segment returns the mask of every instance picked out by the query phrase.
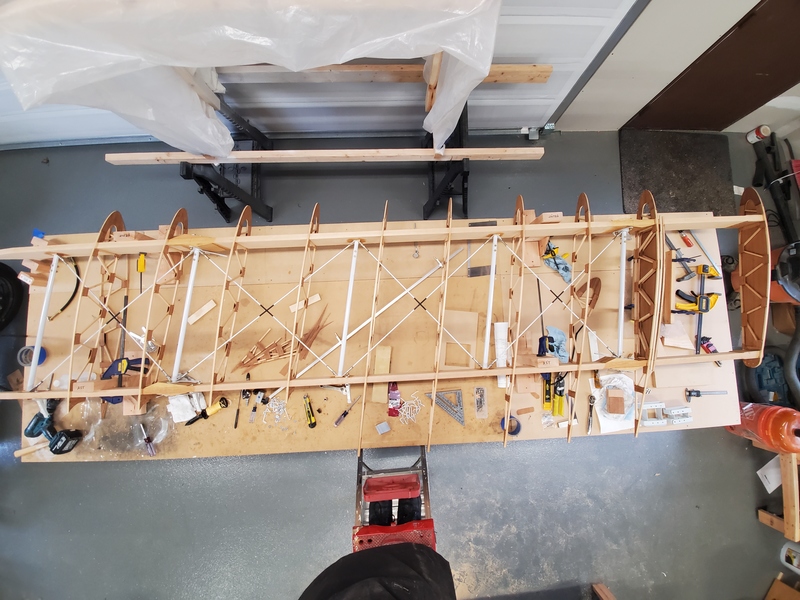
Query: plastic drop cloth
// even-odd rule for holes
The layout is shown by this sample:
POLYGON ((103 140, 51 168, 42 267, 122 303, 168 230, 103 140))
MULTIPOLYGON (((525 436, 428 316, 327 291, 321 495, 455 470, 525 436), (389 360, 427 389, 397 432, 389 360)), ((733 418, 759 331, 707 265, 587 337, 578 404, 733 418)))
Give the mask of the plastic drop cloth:
POLYGON ((206 81, 214 91, 221 92, 213 67, 268 63, 296 71, 364 58, 411 59, 444 51, 435 104, 422 125, 433 134, 435 147, 440 149, 456 125, 469 93, 489 73, 501 0, 230 0, 224 3, 213 0, 12 0, 0 4, 0 67, 25 109, 44 103, 76 104, 109 110, 169 144, 187 151, 221 157, 229 155, 234 145, 226 126, 173 67, 185 67, 206 81))

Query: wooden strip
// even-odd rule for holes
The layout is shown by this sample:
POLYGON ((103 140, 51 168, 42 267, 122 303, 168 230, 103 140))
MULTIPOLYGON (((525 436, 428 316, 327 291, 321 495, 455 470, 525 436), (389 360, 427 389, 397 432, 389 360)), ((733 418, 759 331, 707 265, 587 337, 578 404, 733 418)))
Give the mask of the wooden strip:
MULTIPOLYGON (((433 355, 434 369, 432 380, 432 389, 430 401, 430 412, 429 425, 427 439, 427 450, 430 451, 436 403, 435 402, 440 373, 440 363, 439 358, 442 345, 444 317, 446 306, 450 267, 450 258, 451 238, 448 234, 444 244, 444 253, 443 257, 444 267, 442 270, 442 277, 438 316, 435 350, 433 355)), ((448 231, 452 226, 452 198, 448 200, 447 225, 448 231)))
POLYGON ((611 592, 608 587, 603 584, 592 584, 592 591, 593 597, 597 598, 597 600, 616 600, 616 598, 611 592))
MULTIPOLYGON (((273 65, 265 64, 216 68, 221 83, 244 84, 263 83, 425 83, 423 76, 423 63, 415 64, 353 64, 333 65, 297 72, 273 65)), ((500 84, 546 83, 553 71, 553 66, 544 64, 493 64, 483 83, 500 84)))
POLYGON ((795 541, 800 541, 800 515, 798 515, 800 500, 800 483, 798 479, 798 455, 793 453, 780 453, 780 460, 784 518, 784 534, 786 538, 795 541))
POLYGON ((758 509, 758 520, 762 523, 782 533, 785 533, 785 527, 784 520, 780 517, 769 512, 763 509, 758 509))
MULTIPOLYGON (((358 443, 357 454, 361 454, 363 442, 363 428, 367 401, 366 400, 369 371, 370 371, 372 348, 374 341, 375 324, 378 299, 381 277, 382 263, 385 245, 385 238, 382 234, 380 242, 374 282, 373 293, 367 350, 365 362, 365 374, 362 393, 363 396, 361 404, 358 443)), ((388 225, 388 201, 385 202, 381 231, 385 233, 388 225)), ((387 369, 386 374, 390 373, 387 369)))
POLYGON ((317 303, 321 298, 319 294, 314 294, 307 299, 303 302, 296 304, 292 304, 289 308, 292 313, 296 312, 300 308, 306 308, 311 305, 317 303))
POLYGON ((425 102, 425 111, 429 112, 435 103, 437 87, 442 63, 443 54, 442 52, 438 52, 431 57, 429 80, 427 86, 425 102))
POLYGON ((106 153, 106 161, 115 165, 140 165, 163 164, 178 165, 183 162, 194 164, 231 164, 242 163, 247 164, 328 163, 397 162, 444 162, 466 159, 477 161, 523 160, 540 160, 544 153, 544 148, 533 146, 503 148, 446 148, 442 154, 438 155, 430 148, 370 149, 340 149, 234 151, 227 157, 215 157, 182 152, 106 153))
MULTIPOLYGON (((588 320, 591 307, 590 303, 592 254, 592 218, 587 194, 583 193, 578 197, 575 219, 579 223, 582 217, 587 224, 586 241, 588 254, 586 268, 586 277, 587 283, 581 311, 581 319, 584 325, 581 330, 580 341, 577 351, 577 370, 571 375, 574 388, 569 391, 571 409, 567 427, 567 441, 571 443, 572 435, 572 427, 577 414, 577 405, 581 382, 582 368, 587 351, 588 329, 588 320)), ((573 269, 573 277, 577 276, 573 269)), ((570 303, 574 296, 570 295, 570 303)))
POLYGON ((198 94, 199 98, 208 104, 216 110, 220 110, 220 100, 213 91, 202 79, 198 78, 196 72, 192 73, 188 68, 182 67, 173 67, 176 73, 198 94))
MULTIPOLYGON (((348 231, 326 231, 313 234, 310 238, 317 248, 342 246, 358 238, 364 243, 378 243, 384 235, 387 244, 434 242, 442 242, 450 235, 452 242, 482 240, 495 234, 505 238, 521 234, 522 227, 511 224, 468 227, 466 222, 456 222, 449 232, 447 227, 407 228, 390 229, 382 234, 379 228, 348 231)), ((241 247, 253 250, 303 249, 308 233, 276 233, 254 235, 236 240, 241 247)), ((570 236, 586 231, 585 223, 575 223, 571 218, 560 223, 540 224, 525 224, 528 237, 570 236)), ((139 252, 156 254, 162 250, 163 240, 99 243, 97 250, 103 252, 113 249, 115 254, 138 256, 139 252)), ((623 216, 607 221, 594 221, 592 233, 596 236, 612 233, 626 227, 634 231, 652 228, 656 221, 648 219, 638 220, 623 216)), ((25 246, 0 250, 0 260, 50 259, 55 252, 42 247, 25 246)), ((90 256, 96 247, 93 243, 76 242, 58 245, 58 254, 77 258, 90 256)), ((208 238, 226 248, 231 238, 208 238)))
MULTIPOLYGON (((515 330, 512 348, 512 355, 511 374, 507 380, 505 396, 506 403, 504 408, 505 418, 505 426, 503 430, 503 447, 507 446, 510 424, 510 414, 512 397, 516 384, 518 357, 519 340, 522 329, 522 311, 524 304, 524 276, 526 264, 526 242, 525 229, 526 221, 523 196, 518 195, 516 203, 515 218, 515 224, 522 226, 520 236, 515 239, 514 251, 520 258, 516 260, 518 268, 519 294, 516 315, 514 311, 513 286, 513 275, 510 279, 509 296, 509 310, 511 314, 515 314, 515 330)), ((486 318, 492 318, 488 314, 486 318)))
POLYGON ((199 308, 193 313, 189 316, 187 320, 189 325, 192 325, 199 320, 214 308, 218 304, 212 299, 199 308))

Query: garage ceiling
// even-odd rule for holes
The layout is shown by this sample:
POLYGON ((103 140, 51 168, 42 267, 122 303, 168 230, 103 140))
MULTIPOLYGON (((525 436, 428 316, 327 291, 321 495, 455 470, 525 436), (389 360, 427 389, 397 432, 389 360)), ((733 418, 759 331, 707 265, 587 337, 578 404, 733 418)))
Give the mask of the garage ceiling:
MULTIPOLYGON (((536 63, 553 65, 553 72, 547 84, 482 84, 469 96, 470 129, 512 129, 545 125, 634 4, 634 0, 503 0, 494 56, 494 63, 536 63)), ((424 120, 424 85, 393 83, 287 84, 229 83, 226 100, 260 128, 268 132, 296 133, 307 132, 348 132, 419 131, 424 120)), ((23 112, 5 80, 0 75, 0 148, 7 148, 91 140, 124 140, 131 137, 150 138, 146 134, 115 115, 95 109, 49 105, 23 112)))

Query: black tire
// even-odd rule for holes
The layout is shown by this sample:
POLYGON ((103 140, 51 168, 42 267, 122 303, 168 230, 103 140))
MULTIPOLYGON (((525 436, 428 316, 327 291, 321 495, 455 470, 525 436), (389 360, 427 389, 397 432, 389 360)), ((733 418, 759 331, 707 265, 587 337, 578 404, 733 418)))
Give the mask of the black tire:
POLYGON ((369 525, 374 525, 387 526, 391 525, 393 516, 392 513, 392 500, 387 500, 385 501, 369 502, 369 525))
POLYGON ((14 319, 18 313, 21 307, 24 293, 23 285, 17 277, 16 271, 4 263, 0 263, 0 330, 5 329, 14 319))
POLYGON ((406 499, 400 499, 398 503, 398 516, 397 523, 400 525, 408 522, 420 520, 422 518, 421 503, 421 496, 416 496, 418 497, 406 499))

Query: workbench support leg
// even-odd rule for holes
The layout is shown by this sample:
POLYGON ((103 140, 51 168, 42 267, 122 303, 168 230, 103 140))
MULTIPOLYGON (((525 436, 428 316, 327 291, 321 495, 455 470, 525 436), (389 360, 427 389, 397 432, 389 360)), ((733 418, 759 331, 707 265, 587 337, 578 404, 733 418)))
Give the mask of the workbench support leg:
POLYGON ((618 310, 617 357, 622 357, 623 353, 624 320, 625 312, 625 291, 627 263, 627 246, 626 246, 628 231, 630 231, 626 228, 620 231, 621 242, 620 257, 620 278, 619 289, 618 310))
POLYGON ((181 178, 194 180, 198 185, 200 189, 215 205, 227 223, 231 221, 231 215, 230 208, 226 205, 224 197, 216 191, 221 190, 229 196, 251 207, 252 211, 271 223, 273 212, 272 207, 248 193, 223 176, 212 165, 199 165, 183 162, 179 165, 181 178))

